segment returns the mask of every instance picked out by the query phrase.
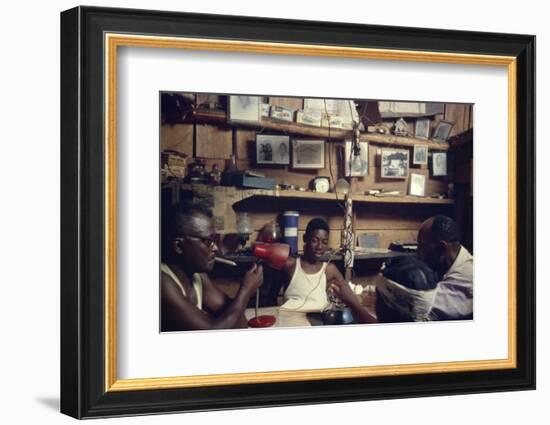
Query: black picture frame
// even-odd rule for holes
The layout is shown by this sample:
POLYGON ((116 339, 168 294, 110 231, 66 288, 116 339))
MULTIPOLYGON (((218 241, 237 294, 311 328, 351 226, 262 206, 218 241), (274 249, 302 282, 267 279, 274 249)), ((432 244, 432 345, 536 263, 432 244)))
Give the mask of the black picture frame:
POLYGON ((77 418, 82 418, 318 403, 535 389, 535 45, 535 36, 524 35, 365 25, 123 9, 77 7, 61 14, 61 279, 61 412, 77 418), (413 51, 477 54, 514 57, 516 61, 516 155, 517 300, 516 367, 507 369, 317 380, 143 390, 106 391, 105 298, 105 198, 105 151, 102 141, 104 136, 105 76, 103 67, 106 47, 104 35, 108 33, 141 34, 212 39, 253 40, 266 42, 413 51))

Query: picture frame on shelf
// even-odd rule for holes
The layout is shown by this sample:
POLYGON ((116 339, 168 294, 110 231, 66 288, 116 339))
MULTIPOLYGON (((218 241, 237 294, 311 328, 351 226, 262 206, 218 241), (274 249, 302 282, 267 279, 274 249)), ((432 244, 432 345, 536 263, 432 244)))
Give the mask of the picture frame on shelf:
MULTIPOLYGON (((61 17, 61 387, 60 408, 62 413, 78 418, 90 418, 321 403, 535 389, 535 176, 534 135, 535 37, 530 35, 456 31, 152 11, 81 6, 62 12, 61 17), (158 114, 159 90, 186 84, 182 91, 203 91, 208 84, 208 70, 218 63, 231 78, 217 83, 217 92, 257 94, 257 84, 241 78, 261 79, 263 84, 279 78, 286 78, 289 57, 295 72, 297 66, 323 74, 330 68, 331 77, 354 92, 363 90, 350 75, 350 60, 355 70, 376 61, 376 67, 397 77, 385 83, 393 99, 420 98, 417 88, 428 98, 427 87, 410 80, 420 65, 423 73, 440 71, 441 65, 474 75, 457 86, 438 89, 437 95, 457 96, 477 82, 484 86, 471 96, 483 96, 489 80, 481 68, 489 66, 499 94, 508 99, 498 125, 481 112, 475 126, 488 125, 495 139, 486 150, 479 144, 473 175, 480 182, 490 179, 506 187, 502 195, 483 196, 485 184, 476 185, 476 209, 484 211, 489 199, 493 206, 509 212, 490 222, 481 214, 473 225, 481 245, 491 240, 491 250, 503 250, 491 257, 505 260, 497 264, 492 259, 476 262, 475 273, 491 273, 475 291, 481 295, 475 309, 497 308, 465 324, 453 323, 453 329, 461 329, 474 344, 463 344, 459 352, 444 353, 456 335, 444 325, 424 327, 426 339, 416 334, 415 356, 397 349, 388 352, 389 345, 407 335, 401 326, 349 325, 349 337, 329 350, 315 349, 317 340, 326 343, 327 329, 314 329, 315 339, 303 332, 191 332, 166 336, 158 335, 158 315, 138 313, 139 336, 147 334, 149 343, 135 348, 133 302, 138 291, 151 311, 158 311, 158 251, 140 257, 137 250, 158 246, 158 202, 158 114), (270 365, 261 365, 252 353, 261 342, 262 352, 272 354, 270 365), (148 274, 126 275, 127 264, 150 267, 148 274), (135 193, 147 201, 145 208, 131 208, 135 193), (495 282, 499 296, 484 298, 490 281, 495 282), (279 354, 289 343, 298 348, 291 357, 279 354), (162 345, 164 354, 178 353, 177 360, 169 361, 155 350, 162 345), (266 55, 261 76, 250 71, 266 55), (488 160, 494 165, 490 174, 477 172, 488 160), (355 349, 357 343, 369 340, 370 350, 355 349), (473 336, 496 328, 491 339, 473 336), (123 283, 129 279, 136 283, 129 293, 123 283), (197 359, 182 363, 182 352, 197 359), (376 343, 373 329, 383 334, 376 343), (137 163, 152 165, 146 172, 137 163), (139 50, 139 64, 131 58, 139 50), (286 344, 276 339, 284 333, 286 344)), ((256 114, 223 114, 218 123, 222 130, 233 118, 257 131, 260 109, 256 114)), ((313 73, 288 72, 292 85, 307 85, 313 73)), ((374 200, 394 207, 396 198, 374 200)), ((332 130, 326 143, 334 143, 332 130)), ((357 98, 367 98, 364 91, 357 98)))
POLYGON ((425 195, 426 176, 421 174, 411 173, 410 176, 410 182, 409 195, 413 196, 424 197, 425 195))
POLYGON ((430 134, 431 125, 431 121, 429 117, 426 117, 422 118, 417 118, 416 122, 415 123, 415 137, 417 138, 424 139, 428 139, 430 134))
POLYGON ((257 96, 233 95, 229 97, 228 108, 228 121, 235 123, 260 123, 262 114, 261 99, 257 96))
POLYGON ((455 123, 448 121, 442 120, 438 122, 438 123, 434 129, 432 139, 437 142, 446 142, 449 137, 452 129, 455 123))

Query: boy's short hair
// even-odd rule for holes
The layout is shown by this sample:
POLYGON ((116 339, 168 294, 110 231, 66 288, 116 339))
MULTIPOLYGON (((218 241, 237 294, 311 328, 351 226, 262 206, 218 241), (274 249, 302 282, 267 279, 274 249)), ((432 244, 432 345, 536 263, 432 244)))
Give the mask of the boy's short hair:
POLYGON ((308 222, 305 233, 306 236, 310 234, 314 231, 319 229, 324 230, 328 233, 329 233, 329 228, 328 224, 324 219, 320 218, 315 218, 311 220, 308 222))

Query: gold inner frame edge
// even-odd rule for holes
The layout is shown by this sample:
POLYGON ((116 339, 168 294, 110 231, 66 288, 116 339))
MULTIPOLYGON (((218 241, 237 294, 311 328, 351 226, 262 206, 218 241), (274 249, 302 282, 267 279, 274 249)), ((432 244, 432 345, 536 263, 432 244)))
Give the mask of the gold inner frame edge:
POLYGON ((105 371, 104 375, 105 391, 127 391, 279 382, 403 375, 422 373, 442 373, 516 368, 517 364, 516 341, 517 294, 516 267, 517 252, 516 199, 516 154, 517 148, 516 125, 516 88, 517 84, 516 69, 516 57, 504 56, 364 48, 317 45, 168 37, 106 33, 104 38, 105 56, 105 130, 105 224, 105 371), (117 379, 116 364, 117 360, 116 345, 116 139, 117 47, 175 48, 179 49, 289 55, 335 57, 361 59, 477 65, 506 66, 508 73, 508 285, 508 357, 504 359, 373 366, 264 372, 122 379, 117 379))

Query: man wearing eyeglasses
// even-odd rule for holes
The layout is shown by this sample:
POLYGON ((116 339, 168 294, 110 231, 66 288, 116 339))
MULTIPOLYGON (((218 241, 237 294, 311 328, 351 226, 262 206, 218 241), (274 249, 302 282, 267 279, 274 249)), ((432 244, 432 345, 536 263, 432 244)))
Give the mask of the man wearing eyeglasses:
POLYGON ((161 302, 161 331, 171 331, 240 328, 247 327, 244 311, 250 298, 261 285, 263 281, 263 268, 255 264, 245 275, 235 299, 231 300, 212 282, 207 275, 213 268, 218 247, 214 239, 215 235, 212 212, 200 205, 188 203, 181 203, 163 210, 161 229, 162 227, 161 302))

